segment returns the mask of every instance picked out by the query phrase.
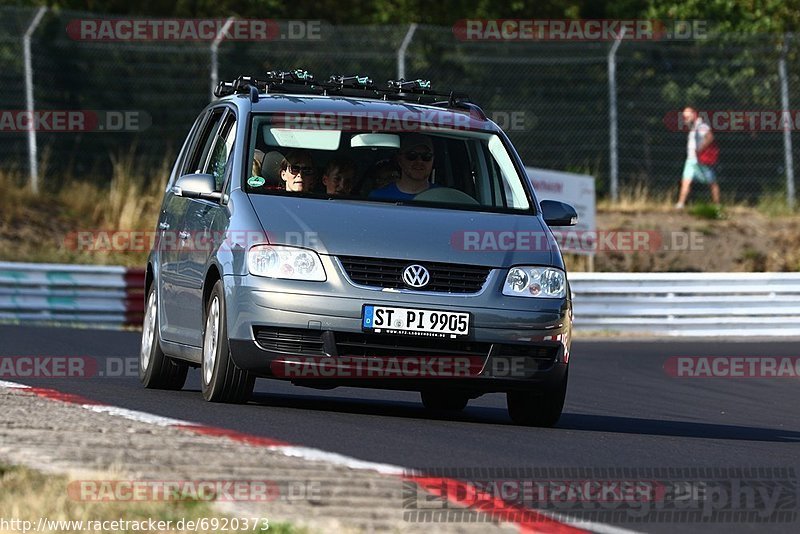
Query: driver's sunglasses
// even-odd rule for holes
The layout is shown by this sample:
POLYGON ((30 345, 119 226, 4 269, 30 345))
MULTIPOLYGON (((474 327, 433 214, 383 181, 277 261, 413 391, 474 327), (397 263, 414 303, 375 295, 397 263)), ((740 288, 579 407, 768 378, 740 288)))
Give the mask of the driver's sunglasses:
POLYGON ((415 161, 419 159, 426 162, 433 160, 433 153, 429 151, 425 152, 408 151, 404 153, 404 157, 409 161, 415 161))
POLYGON ((304 166, 289 164, 285 169, 293 175, 296 175, 301 173, 304 175, 311 175, 315 174, 314 168, 310 166, 304 166))

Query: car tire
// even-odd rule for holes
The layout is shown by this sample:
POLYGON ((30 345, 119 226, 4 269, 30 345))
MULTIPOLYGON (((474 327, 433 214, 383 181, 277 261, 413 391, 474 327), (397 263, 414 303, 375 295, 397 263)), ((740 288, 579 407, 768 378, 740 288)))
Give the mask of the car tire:
POLYGON ((227 334, 227 327, 225 302, 222 281, 217 281, 212 290, 206 306, 205 321, 203 332, 203 356, 201 368, 201 386, 203 397, 208 401, 226 403, 244 403, 248 401, 254 388, 255 377, 246 371, 238 368, 233 361, 230 352, 227 334))
POLYGON ((513 422, 518 425, 542 427, 553 427, 558 421, 562 412, 566 394, 568 374, 567 372, 561 382, 556 388, 542 392, 520 391, 511 391, 507 393, 507 402, 508 412, 513 422))
POLYGON ((421 396, 422 402, 426 409, 433 411, 462 411, 467 405, 469 400, 469 396, 463 393, 452 391, 429 391, 421 391, 421 396))
POLYGON ((186 380, 188 369, 188 364, 173 359, 165 355, 160 346, 158 328, 158 304, 156 286, 153 282, 147 297, 143 323, 139 362, 139 379, 146 388, 153 389, 179 390, 183 388, 186 380))

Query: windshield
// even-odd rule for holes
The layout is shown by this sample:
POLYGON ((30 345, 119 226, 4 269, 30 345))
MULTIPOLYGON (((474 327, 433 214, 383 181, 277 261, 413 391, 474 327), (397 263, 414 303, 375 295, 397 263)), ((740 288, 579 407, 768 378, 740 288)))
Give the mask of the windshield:
POLYGON ((288 125, 277 115, 253 115, 245 189, 249 194, 295 195, 307 197, 343 199, 400 204, 422 204, 438 207, 498 211, 531 212, 531 205, 523 183, 503 142, 496 134, 466 130, 438 129, 395 132, 367 131, 352 129, 310 128, 305 125, 288 125))

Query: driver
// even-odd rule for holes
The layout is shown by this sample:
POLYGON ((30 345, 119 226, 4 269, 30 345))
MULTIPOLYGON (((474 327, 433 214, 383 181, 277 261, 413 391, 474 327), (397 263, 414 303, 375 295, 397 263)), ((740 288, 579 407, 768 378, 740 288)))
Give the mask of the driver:
POLYGON ((308 192, 313 189, 316 171, 315 170, 313 159, 310 153, 301 149, 294 149, 289 151, 281 162, 280 170, 281 168, 280 177, 285 183, 285 187, 286 191, 295 192, 308 192))
POLYGON ((438 187, 437 183, 433 185, 429 180, 434 161, 433 143, 427 135, 416 133, 405 134, 401 139, 400 152, 395 156, 401 172, 398 180, 378 189, 373 190, 368 197, 372 200, 411 200, 418 194, 431 188, 438 187))

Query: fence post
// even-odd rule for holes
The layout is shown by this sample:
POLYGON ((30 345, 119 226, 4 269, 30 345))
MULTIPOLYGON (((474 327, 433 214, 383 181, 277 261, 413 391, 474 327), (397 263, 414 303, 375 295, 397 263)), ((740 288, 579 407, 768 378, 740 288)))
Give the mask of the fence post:
POLYGON ((405 79, 406 70, 405 65, 405 59, 406 51, 411 42, 418 25, 417 23, 411 23, 405 36, 397 53, 397 73, 398 79, 405 79))
POLYGON ((616 69, 616 52, 620 45, 625 33, 625 28, 622 28, 611 48, 608 55, 609 110, 609 138, 610 192, 612 201, 618 201, 619 195, 618 170, 618 128, 616 69))
POLYGON ((39 189, 37 142, 36 130, 34 126, 35 122, 33 119, 34 107, 31 48, 30 41, 33 34, 47 10, 47 7, 40 7, 37 11, 33 19, 24 34, 23 39, 24 72, 25 82, 26 104, 26 111, 30 120, 30 127, 27 132, 29 160, 30 182, 31 189, 34 193, 38 193, 39 189))
POLYGON ((787 204, 790 209, 793 209, 795 205, 795 188, 791 132, 792 128, 788 119, 790 112, 788 78, 786 64, 786 57, 788 50, 788 43, 791 37, 790 33, 785 34, 778 66, 781 88, 781 100, 783 120, 783 133, 786 179, 786 186, 787 204))
POLYGON ((211 58, 211 71, 210 76, 211 80, 210 97, 213 101, 214 95, 214 91, 218 82, 218 50, 219 46, 230 26, 235 19, 235 17, 229 17, 220 29, 212 43, 210 48, 211 58))

